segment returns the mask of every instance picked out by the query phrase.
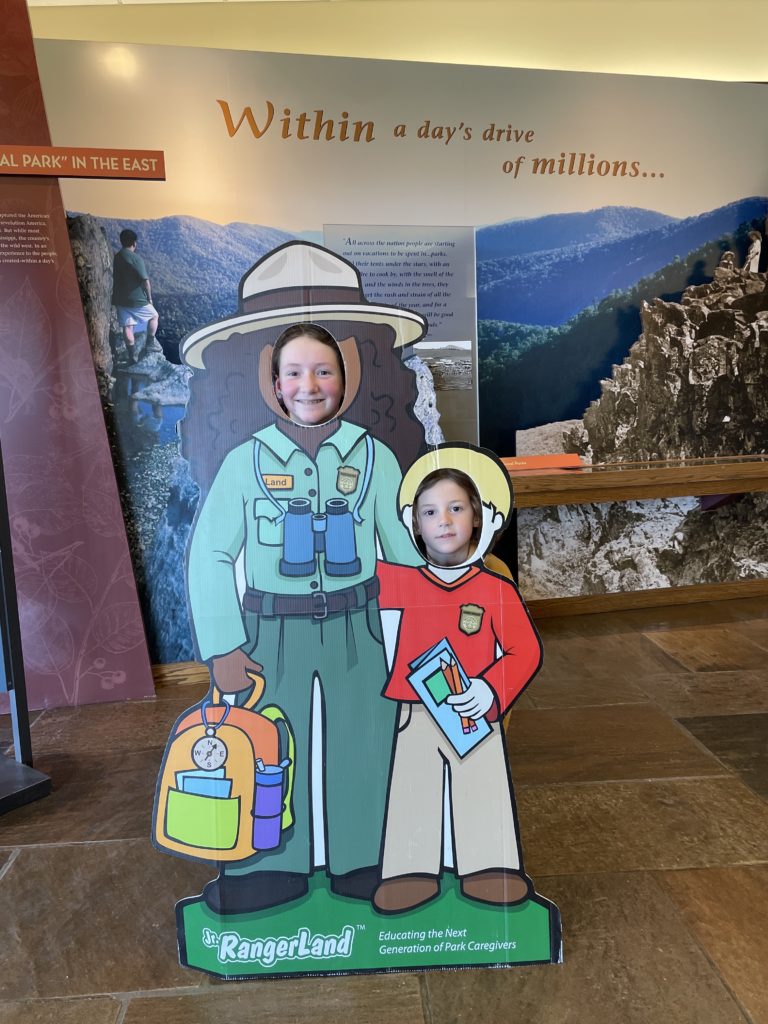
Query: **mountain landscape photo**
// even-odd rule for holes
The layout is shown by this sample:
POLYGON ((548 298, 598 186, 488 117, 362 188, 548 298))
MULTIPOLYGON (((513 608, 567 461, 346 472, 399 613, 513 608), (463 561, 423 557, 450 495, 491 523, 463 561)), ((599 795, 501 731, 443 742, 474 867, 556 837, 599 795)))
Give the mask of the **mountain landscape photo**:
POLYGON ((183 570, 186 541, 197 504, 198 490, 179 451, 178 421, 185 415, 189 394, 189 369, 179 365, 178 344, 189 331, 236 312, 240 280, 260 257, 295 236, 277 229, 240 223, 221 225, 185 215, 149 220, 102 218, 78 214, 68 216, 68 227, 118 485, 151 658, 159 664, 191 659, 194 654, 186 611, 183 570), (119 233, 126 226, 138 234, 138 251, 145 260, 159 317, 158 347, 148 347, 144 334, 137 333, 138 362, 130 363, 111 303, 113 252, 120 248, 119 233))
POLYGON ((582 416, 587 405, 599 395, 600 383, 625 356, 641 330, 640 311, 643 303, 658 298, 676 302, 686 288, 710 281, 724 251, 731 250, 740 261, 746 252, 748 230, 764 227, 768 206, 766 197, 751 197, 686 219, 676 219, 647 210, 621 207, 509 222, 477 230, 478 350, 481 442, 507 456, 515 451, 517 431, 582 416))
POLYGON ((137 250, 145 261, 152 285, 153 298, 160 316, 158 337, 168 358, 177 362, 179 341, 193 330, 236 311, 239 281, 259 258, 278 246, 295 238, 292 234, 270 227, 240 223, 222 225, 190 216, 171 216, 144 220, 108 218, 97 218, 113 251, 120 248, 119 234, 126 226, 136 231, 139 240, 137 250))
MULTIPOLYGON (((736 268, 742 267, 750 229, 764 229, 768 199, 754 197, 682 221, 651 211, 623 207, 499 224, 477 232, 478 346, 481 443, 505 456, 515 451, 518 430, 548 438, 544 444, 566 444, 586 458, 628 459, 630 445, 656 458, 676 449, 670 439, 682 437, 692 453, 702 433, 696 424, 726 422, 719 451, 746 450, 750 419, 764 421, 761 385, 748 390, 756 373, 762 382, 764 371, 739 354, 740 384, 756 401, 748 403, 714 379, 702 410, 695 404, 700 386, 686 391, 693 432, 681 433, 674 381, 649 376, 645 352, 658 318, 676 345, 680 317, 695 324, 682 333, 695 337, 705 363, 677 360, 687 378, 723 361, 708 357, 713 331, 740 352, 756 329, 764 335, 766 313, 752 292, 757 285, 746 272, 722 270, 724 251, 736 268), (653 407, 666 425, 663 431, 653 417, 639 418, 633 432, 618 421, 625 409, 649 405, 632 398, 638 380, 652 392, 668 385, 664 400, 653 407), (697 311, 712 306, 717 293, 716 316, 697 311), (664 452, 651 448, 655 439, 664 439, 664 452)), ((185 543, 199 495, 180 454, 176 424, 187 408, 189 371, 178 364, 178 343, 189 331, 237 311, 239 281, 262 255, 296 236, 272 227, 236 223, 220 225, 185 215, 138 221, 81 216, 70 217, 70 232, 121 495, 153 661, 170 662, 192 658, 193 648, 184 610, 183 564, 185 543), (163 351, 143 351, 139 363, 129 364, 111 307, 112 259, 122 227, 134 228, 152 281, 163 351)), ((603 556, 593 510, 583 509, 577 534, 584 540, 588 529, 594 557, 588 566, 577 559, 568 543, 553 564, 573 566, 570 592, 596 592, 613 587, 613 559, 604 572, 597 564, 603 556)), ((552 547, 546 511, 538 510, 520 519, 521 579, 544 579, 535 552, 552 547)), ((686 534, 690 508, 654 511, 652 536, 686 534)), ((658 539, 659 558, 654 560, 657 586, 677 577, 665 543, 658 539)), ((622 522, 612 512, 609 518, 617 552, 623 551, 622 522)), ((764 440, 755 435, 751 449, 764 450, 764 440)), ((725 529, 725 509, 718 520, 720 533, 725 529)), ((701 444, 714 443, 711 430, 701 444)), ((456 389, 445 393, 455 402, 456 389)))
MULTIPOLYGON (((622 463, 651 460, 763 457, 768 453, 768 275, 737 266, 732 252, 725 252, 711 282, 687 288, 678 303, 656 298, 641 309, 642 331, 625 358, 601 384, 600 395, 560 438, 564 449, 596 463, 622 463)), ((527 598, 548 598, 764 579, 768 570, 768 498, 762 493, 722 495, 705 499, 682 497, 522 509, 518 518, 520 581, 527 598)))

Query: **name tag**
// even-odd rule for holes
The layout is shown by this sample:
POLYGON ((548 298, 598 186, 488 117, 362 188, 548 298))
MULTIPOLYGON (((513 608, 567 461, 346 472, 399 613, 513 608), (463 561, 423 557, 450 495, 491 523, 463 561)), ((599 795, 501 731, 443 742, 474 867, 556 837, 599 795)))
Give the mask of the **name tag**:
POLYGON ((292 490, 294 485, 294 479, 293 475, 262 474, 262 478, 266 486, 270 490, 282 491, 285 490, 292 490))

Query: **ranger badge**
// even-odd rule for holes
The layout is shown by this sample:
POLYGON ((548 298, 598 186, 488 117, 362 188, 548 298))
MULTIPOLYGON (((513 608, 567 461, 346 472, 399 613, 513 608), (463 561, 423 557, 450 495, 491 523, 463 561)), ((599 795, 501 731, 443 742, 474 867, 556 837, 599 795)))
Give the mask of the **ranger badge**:
POLYGON ((336 485, 339 492, 346 495, 353 493, 357 487, 360 473, 356 468, 346 466, 342 466, 338 469, 337 476, 337 481, 336 485))

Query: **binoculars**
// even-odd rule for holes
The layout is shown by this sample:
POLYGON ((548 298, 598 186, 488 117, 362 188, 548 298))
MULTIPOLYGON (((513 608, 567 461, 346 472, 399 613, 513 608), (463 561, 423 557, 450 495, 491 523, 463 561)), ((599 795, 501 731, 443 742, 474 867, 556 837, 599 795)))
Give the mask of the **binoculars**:
POLYGON ((313 513, 310 500, 305 498, 296 498, 289 501, 284 521, 283 554, 279 564, 279 570, 282 575, 290 577, 308 576, 315 572, 317 558, 323 554, 325 559, 325 571, 328 576, 341 577, 356 575, 361 571, 361 563, 357 553, 353 517, 346 499, 330 499, 325 502, 325 513, 313 513))

